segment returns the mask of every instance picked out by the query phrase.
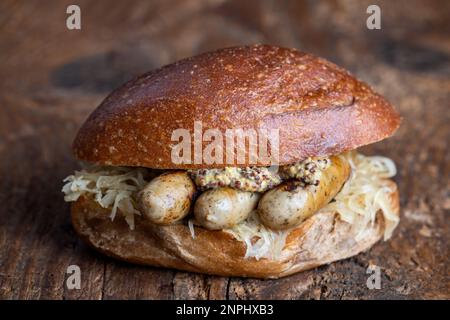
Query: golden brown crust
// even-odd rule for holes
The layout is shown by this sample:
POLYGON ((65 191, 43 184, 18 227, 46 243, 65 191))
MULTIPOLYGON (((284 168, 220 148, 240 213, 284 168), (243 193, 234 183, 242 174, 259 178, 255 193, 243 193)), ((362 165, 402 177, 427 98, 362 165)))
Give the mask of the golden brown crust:
MULTIPOLYGON (((249 128, 280 129, 280 164, 289 164, 311 156, 326 156, 339 153, 381 140, 393 134, 400 124, 400 116, 385 99, 371 90, 369 86, 357 80, 346 71, 323 59, 291 49, 261 45, 224 49, 183 60, 143 75, 127 83, 109 95, 91 115, 79 131, 73 145, 74 153, 79 159, 100 164, 136 166, 155 168, 192 168, 209 167, 205 164, 174 165, 171 160, 171 135, 173 130, 181 128, 193 130, 195 121, 202 121, 203 129, 216 128, 224 133, 226 129, 249 128)), ((226 163, 230 166, 245 166, 249 164, 226 163)), ((257 163, 264 166, 270 163, 257 163)))
MULTIPOLYGON (((298 227, 292 230, 287 238, 285 246, 279 259, 275 260, 244 258, 245 245, 233 238, 230 234, 220 231, 209 231, 200 227, 195 227, 195 239, 192 239, 189 229, 186 225, 180 224, 169 226, 160 226, 152 225, 141 218, 137 217, 135 230, 130 230, 124 219, 117 218, 112 222, 109 217, 109 210, 104 209, 88 198, 80 198, 72 207, 72 220, 76 231, 85 241, 96 249, 110 256, 126 261, 145 265, 158 266, 196 272, 219 275, 264 278, 278 278, 352 256, 368 249, 383 236, 384 222, 381 214, 378 215, 377 222, 366 230, 362 239, 356 241, 350 224, 341 221, 336 213, 318 213, 307 219, 298 227)), ((398 215, 399 201, 396 184, 391 181, 391 187, 394 191, 391 195, 391 207, 398 215)))

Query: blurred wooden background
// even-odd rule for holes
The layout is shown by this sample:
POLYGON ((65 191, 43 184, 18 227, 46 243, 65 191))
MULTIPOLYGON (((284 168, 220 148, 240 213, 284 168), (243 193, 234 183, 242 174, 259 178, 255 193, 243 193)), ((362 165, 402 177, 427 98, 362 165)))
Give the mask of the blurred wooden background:
POLYGON ((100 299, 123 298, 154 299, 160 298, 217 299, 368 299, 379 298, 392 299, 450 298, 449 245, 449 162, 450 41, 450 1, 274 1, 270 0, 150 1, 75 1, 81 8, 82 27, 81 31, 68 31, 65 23, 67 6, 74 1, 2 1, 0 7, 0 299, 100 299), (396 180, 400 186, 402 220, 391 242, 379 242, 368 252, 353 258, 279 280, 262 280, 217 277, 153 268, 138 267, 106 258, 87 248, 75 235, 69 222, 69 205, 64 203, 61 191, 62 179, 78 167, 70 151, 71 142, 80 124, 111 90, 133 76, 178 59, 215 48, 250 43, 267 43, 299 48, 324 57, 347 68, 388 98, 404 116, 403 125, 395 137, 364 149, 368 154, 379 153, 394 159, 400 169, 396 180), (369 30, 365 27, 367 5, 377 3, 382 9, 382 30, 369 30), (82 273, 81 290, 68 290, 65 285, 66 267, 72 264, 80 265, 82 273), (381 267, 381 290, 368 290, 366 269, 371 263, 381 267))

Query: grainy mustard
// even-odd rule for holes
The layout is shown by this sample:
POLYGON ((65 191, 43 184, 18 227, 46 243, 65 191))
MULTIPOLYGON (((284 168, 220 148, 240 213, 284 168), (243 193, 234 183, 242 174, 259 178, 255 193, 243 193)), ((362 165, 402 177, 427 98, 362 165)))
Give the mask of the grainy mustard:
POLYGON ((258 192, 264 192, 278 185, 285 180, 294 179, 299 180, 306 185, 318 185, 320 180, 321 171, 328 167, 330 163, 329 159, 325 158, 309 158, 305 160, 291 165, 282 166, 278 168, 272 167, 246 167, 242 168, 234 167, 227 167, 219 169, 208 169, 188 170, 189 174, 199 189, 202 190, 221 187, 229 187, 245 191, 258 192))
POLYGON ((231 167, 227 167, 222 169, 208 169, 190 170, 189 172, 196 185, 202 190, 226 186, 246 191, 259 192, 263 192, 281 183, 281 178, 277 172, 268 167, 247 167, 243 168, 231 167))
POLYGON ((293 179, 300 180, 303 184, 308 185, 319 185, 322 171, 326 169, 330 165, 331 161, 327 158, 308 158, 303 161, 299 162, 292 165, 284 166, 280 168, 280 175, 284 180, 289 179, 293 179))

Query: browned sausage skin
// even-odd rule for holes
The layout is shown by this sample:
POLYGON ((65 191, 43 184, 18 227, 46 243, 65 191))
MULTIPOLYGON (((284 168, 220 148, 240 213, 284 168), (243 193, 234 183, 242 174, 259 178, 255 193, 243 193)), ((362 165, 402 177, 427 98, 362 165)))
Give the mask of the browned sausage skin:
POLYGON ((299 180, 290 180, 281 184, 265 193, 259 202, 258 207, 258 213, 263 224, 272 229, 278 230, 290 228, 298 225, 331 201, 340 190, 348 178, 351 170, 348 162, 343 157, 337 156, 331 156, 329 159, 330 163, 326 168, 322 170, 318 182, 313 184, 306 184, 299 180))

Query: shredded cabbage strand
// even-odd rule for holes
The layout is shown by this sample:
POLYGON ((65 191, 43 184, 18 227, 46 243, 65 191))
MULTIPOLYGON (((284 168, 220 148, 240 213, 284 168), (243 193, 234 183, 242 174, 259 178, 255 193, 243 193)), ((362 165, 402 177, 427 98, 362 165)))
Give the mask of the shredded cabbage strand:
MULTIPOLYGON (((390 188, 386 180, 396 175, 396 168, 394 162, 387 158, 379 156, 366 156, 353 152, 340 155, 350 163, 352 169, 350 177, 334 200, 319 211, 326 212, 337 212, 342 220, 351 224, 356 240, 362 239, 367 228, 375 223, 377 211, 381 210, 385 220, 384 241, 390 238, 399 221, 398 217, 391 205, 390 194, 395 191, 390 188)), ((226 231, 230 233, 238 240, 246 243, 246 257, 275 259, 280 256, 290 230, 276 231, 270 229, 261 224, 256 213, 252 213, 249 219, 235 227, 226 231)))
MULTIPOLYGON (((357 240, 362 239, 367 228, 375 223, 377 211, 382 211, 385 221, 384 240, 388 240, 400 220, 391 205, 390 196, 393 191, 385 179, 393 177, 396 173, 396 167, 392 160, 379 156, 366 156, 353 152, 340 155, 349 162, 352 169, 350 177, 334 200, 320 210, 322 212, 337 212, 342 220, 351 224, 357 240)), ((134 215, 140 215, 135 199, 136 194, 150 181, 144 177, 148 177, 149 170, 144 168, 108 167, 93 167, 78 171, 64 179, 65 184, 62 189, 65 195, 65 201, 76 201, 82 195, 92 195, 94 199, 101 207, 111 209, 110 218, 114 219, 118 211, 124 216, 131 229, 134 229, 134 215)), ((246 252, 245 257, 275 259, 281 255, 283 249, 290 230, 280 231, 271 230, 261 223, 256 212, 252 212, 247 220, 231 229, 224 230, 246 244, 246 252)), ((188 225, 191 235, 195 239, 194 221, 190 219, 188 225)))
POLYGON ((396 175, 396 168, 394 162, 389 158, 378 156, 365 156, 356 152, 352 152, 343 155, 350 163, 352 170, 350 178, 344 185, 342 189, 336 196, 333 202, 331 202, 320 211, 331 211, 339 213, 341 220, 351 223, 356 234, 356 240, 360 240, 364 235, 364 231, 375 223, 377 211, 381 211, 385 221, 384 240, 389 239, 399 222, 399 218, 391 204, 390 195, 394 192, 389 185, 387 179, 396 175))
POLYGON ((258 260, 261 258, 275 259, 280 256, 285 244, 289 231, 275 231, 264 226, 260 221, 256 211, 252 212, 247 220, 231 229, 223 230, 230 233, 239 241, 246 243, 246 249, 245 258, 253 257, 258 260))
POLYGON ((84 170, 78 171, 64 179, 65 184, 61 190, 65 195, 64 200, 68 202, 76 201, 82 195, 92 195, 95 201, 102 207, 111 209, 110 217, 112 221, 115 218, 118 211, 123 215, 126 221, 132 230, 134 229, 134 215, 140 215, 135 202, 134 195, 149 182, 144 179, 147 169, 143 168, 109 167, 100 167, 94 166, 84 170))

